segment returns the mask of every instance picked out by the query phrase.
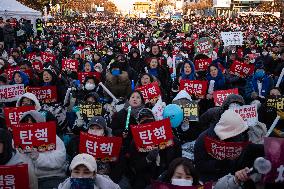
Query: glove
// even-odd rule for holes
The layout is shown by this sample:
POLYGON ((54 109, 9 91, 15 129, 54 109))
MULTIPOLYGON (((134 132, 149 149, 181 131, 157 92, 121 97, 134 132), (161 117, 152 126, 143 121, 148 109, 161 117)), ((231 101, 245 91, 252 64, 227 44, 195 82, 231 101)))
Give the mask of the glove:
POLYGON ((150 151, 146 157, 146 159, 149 163, 150 162, 156 161, 156 159, 159 153, 159 150, 157 149, 150 151))

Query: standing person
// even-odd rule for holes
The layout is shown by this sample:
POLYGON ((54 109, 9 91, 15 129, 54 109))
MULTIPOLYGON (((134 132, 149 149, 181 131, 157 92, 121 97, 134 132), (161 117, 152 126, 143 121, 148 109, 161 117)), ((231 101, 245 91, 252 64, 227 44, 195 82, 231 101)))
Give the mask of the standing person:
POLYGON ((42 20, 38 18, 36 21, 36 25, 37 35, 39 38, 43 32, 43 25, 42 20))
POLYGON ((14 47, 15 43, 15 32, 13 26, 11 24, 9 18, 6 22, 6 23, 3 28, 4 39, 5 49, 9 49, 14 47))
POLYGON ((101 175, 97 174, 97 165, 96 161, 94 157, 88 154, 78 154, 78 155, 74 157, 71 163, 69 168, 71 172, 71 177, 66 179, 65 181, 58 186, 58 189, 120 189, 120 187, 111 180, 101 175))
POLYGON ((4 33, 3 32, 4 22, 2 17, 0 17, 0 42, 4 42, 4 33))

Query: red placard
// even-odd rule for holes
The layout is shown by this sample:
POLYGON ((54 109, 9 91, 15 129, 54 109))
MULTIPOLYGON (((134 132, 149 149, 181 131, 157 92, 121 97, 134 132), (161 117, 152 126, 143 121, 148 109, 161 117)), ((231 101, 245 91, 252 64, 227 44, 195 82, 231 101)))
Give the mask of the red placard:
POLYGON ((244 78, 253 74, 254 70, 254 65, 252 64, 248 64, 237 61, 234 61, 230 68, 230 72, 228 73, 244 78))
POLYGON ((180 90, 184 90, 188 92, 191 95, 195 95, 196 97, 203 98, 206 94, 208 82, 207 81, 191 80, 181 80, 180 83, 180 90))
POLYGON ((101 161, 105 162, 110 161, 115 161, 118 159, 122 143, 122 138, 118 137, 111 137, 97 136, 83 132, 81 132, 80 135, 80 153, 87 153, 95 157, 97 161, 101 161))
POLYGON ((18 124, 13 126, 13 134, 14 144, 17 149, 21 152, 26 152, 37 151, 41 152, 55 150, 56 148, 56 123, 54 122, 44 122, 40 123, 20 124, 18 124))
POLYGON ((205 185, 191 186, 180 186, 174 185, 167 183, 165 183, 157 181, 153 181, 151 187, 151 189, 212 189, 213 185, 213 183, 212 182, 208 183, 203 184, 205 185))
POLYGON ((213 94, 214 101, 216 106, 221 106, 223 102, 226 98, 228 95, 233 94, 239 94, 238 92, 238 88, 234 88, 236 89, 222 90, 214 91, 213 94))
POLYGON ((50 62, 54 63, 56 58, 56 56, 52 54, 45 52, 41 52, 41 58, 43 62, 50 62))
POLYGON ((157 98, 161 95, 161 92, 159 87, 158 82, 155 82, 148 84, 137 88, 137 90, 141 91, 142 94, 144 99, 146 102, 152 99, 157 98))
POLYGON ((33 52, 29 54, 28 53, 27 58, 29 60, 34 60, 36 58, 36 54, 37 53, 33 52))
POLYGON ((57 90, 56 86, 43 86, 41 87, 27 87, 27 92, 33 93, 36 96, 38 100, 44 103, 53 103, 57 102, 57 90))
POLYGON ((26 164, 21 164, 17 165, 5 166, 1 165, 0 168, 0 188, 3 189, 29 189, 29 182, 28 165, 26 164))
POLYGON ((207 71, 208 67, 212 62, 212 58, 209 58, 205 59, 198 59, 194 61, 195 63, 195 70, 198 71, 207 71))
POLYGON ((12 130, 12 125, 18 124, 23 114, 24 113, 31 110, 35 110, 35 106, 23 106, 21 107, 6 107, 4 108, 4 112, 6 123, 7 126, 9 130, 12 130))
POLYGON ((101 77, 100 73, 96 72, 79 72, 78 75, 78 81, 79 79, 81 84, 82 83, 84 82, 86 77, 89 76, 95 76, 95 78, 99 81, 100 81, 100 77, 101 77))
POLYGON ((248 142, 226 142, 218 140, 216 140, 207 136, 204 139, 206 151, 210 155, 214 158, 218 160, 231 159, 236 159, 241 153, 244 147, 245 147, 250 143, 248 142))
POLYGON ((39 71, 43 70, 43 64, 39 61, 34 61, 33 63, 32 61, 32 66, 34 70, 38 70, 39 71))
POLYGON ((138 151, 141 152, 147 152, 157 148, 162 149, 173 145, 174 143, 173 139, 173 135, 171 127, 170 118, 158 121, 145 124, 137 125, 131 125, 131 129, 133 137, 134 140, 138 151))
POLYGON ((70 59, 63 59, 62 62, 62 70, 67 70, 76 71, 77 73, 79 63, 78 60, 70 59))
POLYGON ((264 177, 264 181, 267 183, 279 183, 283 184, 284 182, 284 140, 283 138, 265 137, 264 140, 264 147, 265 155, 266 159, 270 161, 272 166, 271 167, 271 171, 267 174, 264 177))
POLYGON ((23 84, 16 84, 14 85, 6 85, 0 86, 0 102, 10 102, 18 100, 18 98, 24 94, 25 93, 24 86, 23 84))

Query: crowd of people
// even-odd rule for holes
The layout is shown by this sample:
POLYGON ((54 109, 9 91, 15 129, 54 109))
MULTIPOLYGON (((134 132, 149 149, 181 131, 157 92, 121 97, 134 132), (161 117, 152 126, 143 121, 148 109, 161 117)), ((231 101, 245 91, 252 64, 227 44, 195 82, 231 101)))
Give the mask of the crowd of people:
POLYGON ((264 137, 277 116, 281 118, 269 136, 284 138, 284 113, 280 110, 266 105, 266 98, 279 98, 284 92, 284 82, 281 76, 284 66, 284 20, 270 15, 254 16, 253 15, 232 17, 204 17, 192 16, 182 21, 170 20, 121 18, 108 16, 96 18, 61 18, 45 24, 38 18, 36 25, 37 30, 33 30, 33 25, 27 20, 6 19, 0 18, 0 86, 22 84, 27 88, 34 87, 54 86, 57 93, 57 101, 52 103, 40 101, 34 93, 26 92, 17 101, 9 102, 1 101, 0 127, 0 165, 28 164, 30 189, 50 189, 54 188, 65 189, 85 188, 118 189, 145 189, 155 188, 152 182, 160 182, 180 186, 197 186, 212 182, 215 189, 254 188, 283 188, 283 183, 262 183, 260 174, 249 175, 249 171, 257 157, 264 157, 264 137), (138 152, 131 132, 125 128, 126 121, 131 125, 139 125, 158 121, 155 111, 157 105, 181 104, 195 100, 198 104, 198 121, 182 121, 173 131, 175 144, 165 149, 156 149, 146 152, 138 152), (25 112, 18 123, 38 123, 56 121, 56 149, 51 151, 22 153, 13 146, 13 135, 6 125, 8 117, 4 116, 4 107, 35 106, 35 110, 25 112), (99 136, 114 136, 123 138, 118 160, 113 162, 104 162, 96 160, 92 155, 80 152, 79 145, 81 132, 99 136), (207 137, 224 142, 250 142, 236 158, 217 159, 209 154, 204 144, 207 137), (214 81, 213 91, 207 90, 204 96, 194 95, 180 89, 182 80, 191 80, 208 81, 208 86, 214 81), (259 121, 253 126, 247 124, 239 114, 231 109, 256 103, 259 121), (76 109, 81 102, 99 103, 103 105, 102 113, 89 119, 77 114, 76 109), (220 32, 243 32, 243 45, 224 46, 220 32), (254 72, 243 77, 232 74, 229 70, 235 61, 254 66, 254 72), (152 83, 157 83, 161 93, 159 97, 145 100, 138 88, 152 83), (205 37, 212 39, 212 52, 208 54, 196 54, 196 40, 205 37), (228 95, 221 106, 215 107, 213 92, 219 90, 236 89, 240 93, 228 95), (211 58, 210 64, 205 71, 196 70, 195 60, 211 58), (63 63, 66 58, 78 61, 78 69, 64 69, 63 63), (56 58, 53 60, 45 59, 40 55, 44 52, 56 58), (81 82, 78 76, 82 73, 90 73, 81 82), (6 72, 15 69, 13 73, 6 72))

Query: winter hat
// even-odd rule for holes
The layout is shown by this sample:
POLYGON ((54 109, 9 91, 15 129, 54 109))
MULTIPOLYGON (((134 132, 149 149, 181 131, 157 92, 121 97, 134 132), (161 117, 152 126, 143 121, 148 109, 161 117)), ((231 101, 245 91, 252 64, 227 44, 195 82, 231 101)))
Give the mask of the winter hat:
POLYGON ((90 126, 96 125, 103 129, 105 129, 107 126, 107 124, 105 120, 102 116, 95 116, 89 121, 88 125, 88 129, 90 126))
POLYGON ((248 129, 248 126, 241 116, 239 114, 232 110, 226 110, 222 115, 219 121, 216 125, 214 129, 215 132, 218 137, 222 140, 224 140, 238 135, 242 133, 248 129))
POLYGON ((148 108, 142 108, 138 113, 137 117, 137 121, 140 123, 142 119, 145 119, 150 120, 148 119, 155 121, 155 117, 152 111, 153 110, 151 110, 148 108))
POLYGON ((41 108, 40 102, 39 101, 36 96, 32 93, 26 92, 28 93, 25 93, 18 99, 16 103, 16 107, 22 106, 21 105, 21 103, 23 98, 27 98, 31 100, 35 103, 36 110, 40 110, 41 108))
POLYGON ((223 110, 227 110, 228 109, 230 104, 235 103, 239 103, 237 104, 244 105, 245 103, 245 102, 242 96, 240 95, 235 94, 231 94, 227 96, 223 102, 221 107, 222 107, 223 110))
POLYGON ((192 101, 192 100, 191 96, 184 90, 181 90, 176 96, 173 100, 174 101, 182 99, 187 99, 191 101, 192 101))
POLYGON ((46 121, 46 119, 43 115, 43 114, 36 110, 33 110, 25 112, 19 122, 20 123, 24 123, 24 121, 27 116, 31 116, 35 121, 37 123, 47 122, 46 121))
POLYGON ((71 171, 77 167, 77 166, 82 165, 86 166, 89 170, 89 171, 93 172, 97 172, 97 165, 96 161, 94 157, 88 154, 84 153, 80 154, 79 154, 75 156, 71 162, 70 167, 69 166, 70 171, 71 171))
POLYGON ((77 54, 81 56, 81 51, 80 50, 76 50, 73 54, 73 55, 77 54))

